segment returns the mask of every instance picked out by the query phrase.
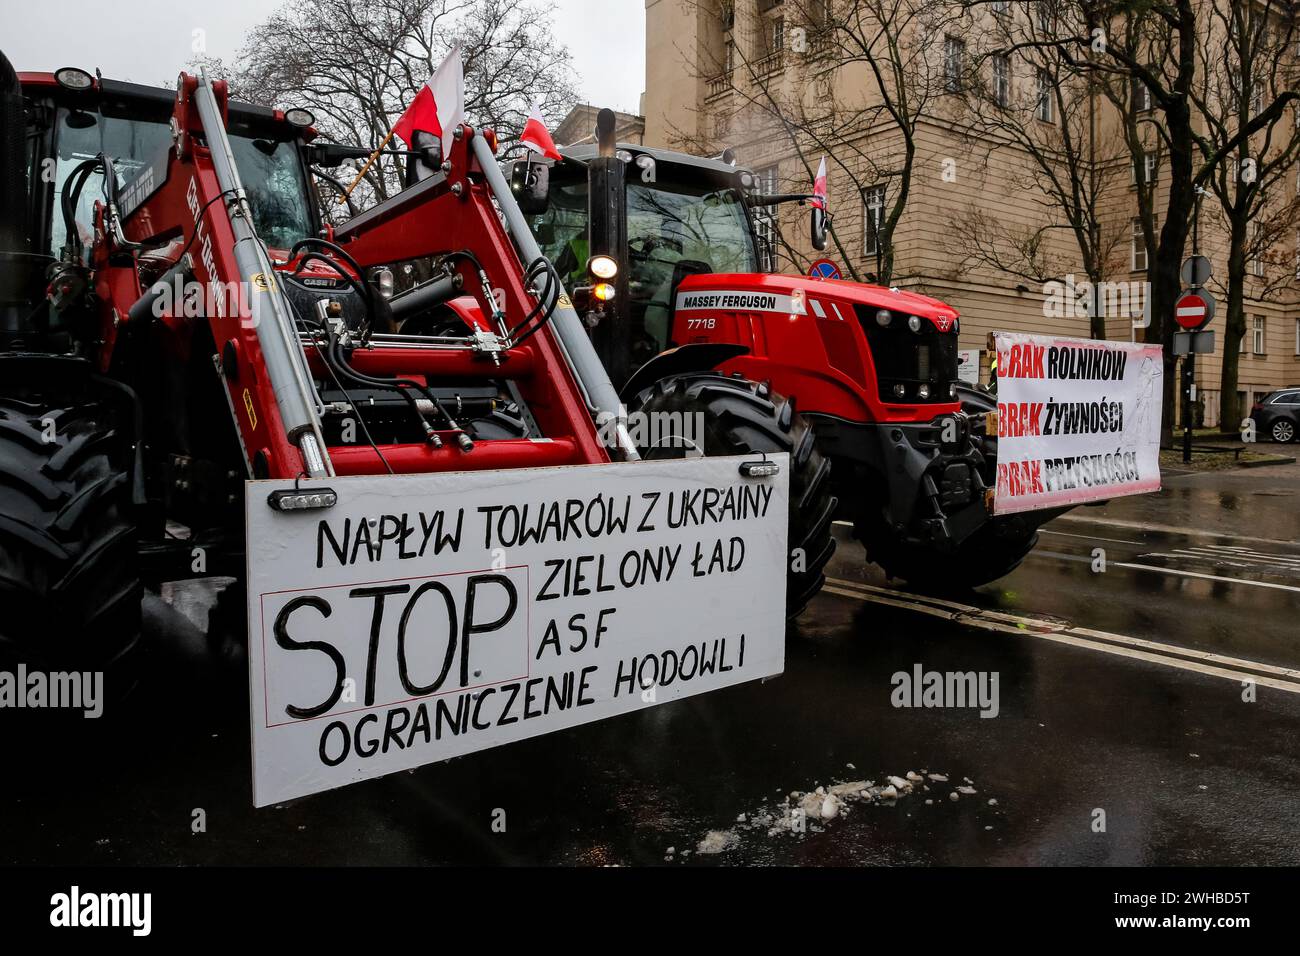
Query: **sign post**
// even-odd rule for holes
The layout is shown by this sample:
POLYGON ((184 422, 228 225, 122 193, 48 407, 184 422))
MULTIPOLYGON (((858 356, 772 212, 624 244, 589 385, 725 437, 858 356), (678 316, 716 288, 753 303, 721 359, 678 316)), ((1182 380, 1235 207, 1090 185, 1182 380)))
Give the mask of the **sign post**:
POLYGON ((1182 279, 1192 287, 1175 302, 1174 314, 1175 320, 1185 331, 1175 335, 1185 337, 1187 346, 1183 362, 1181 384, 1183 399, 1183 417, 1184 423, 1182 461, 1190 464, 1191 454, 1195 381, 1195 369, 1196 339, 1201 335, 1200 331, 1215 315, 1215 299, 1200 286, 1211 276, 1209 259, 1199 255, 1193 255, 1184 262, 1182 269, 1182 279))

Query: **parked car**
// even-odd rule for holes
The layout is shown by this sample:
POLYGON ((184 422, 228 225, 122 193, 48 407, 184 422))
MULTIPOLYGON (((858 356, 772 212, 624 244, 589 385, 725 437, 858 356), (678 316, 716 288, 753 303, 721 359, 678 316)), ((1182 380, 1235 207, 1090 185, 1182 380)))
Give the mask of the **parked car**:
POLYGON ((1277 442, 1287 443, 1295 441, 1300 431, 1300 386, 1293 386, 1269 393, 1254 403, 1251 410, 1250 416, 1255 425, 1257 436, 1277 442))

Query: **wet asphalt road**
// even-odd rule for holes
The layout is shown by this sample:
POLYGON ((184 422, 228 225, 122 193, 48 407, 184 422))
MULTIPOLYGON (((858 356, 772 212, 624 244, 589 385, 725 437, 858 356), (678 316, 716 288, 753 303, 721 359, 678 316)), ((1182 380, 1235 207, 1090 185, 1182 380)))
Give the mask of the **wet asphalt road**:
POLYGON ((4 715, 10 776, 0 799, 0 863, 308 864, 1278 864, 1300 858, 1300 488, 1300 465, 1167 478, 1163 493, 1075 511, 1049 525, 1034 556, 1003 581, 945 602, 893 592, 845 538, 831 569, 835 581, 790 630, 784 675, 258 811, 251 809, 246 678, 238 667, 215 669, 202 659, 203 636, 175 608, 156 600, 149 608, 162 672, 118 711, 96 721, 11 720, 4 715), (983 720, 974 709, 908 709, 891 707, 891 674, 923 670, 997 672, 999 715, 983 720), (785 814, 789 794, 847 781, 885 782, 910 771, 945 775, 891 801, 853 802, 848 812, 795 833, 751 822, 785 814), (1243 702, 1243 679, 1258 679, 1255 702, 1243 702), (207 833, 190 831, 198 807, 206 813, 207 833), (1094 573, 1095 548, 1105 548, 1106 572, 1094 573), (496 810, 505 810, 506 832, 491 827, 496 810), (700 855, 700 840, 726 850, 700 855))

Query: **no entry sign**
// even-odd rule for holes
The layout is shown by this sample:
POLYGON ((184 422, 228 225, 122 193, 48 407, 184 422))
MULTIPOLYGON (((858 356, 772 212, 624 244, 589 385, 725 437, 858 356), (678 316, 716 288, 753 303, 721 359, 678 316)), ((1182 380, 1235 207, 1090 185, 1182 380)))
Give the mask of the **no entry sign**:
POLYGON ((1198 291, 1185 293, 1175 303, 1175 318, 1178 324, 1184 328, 1192 330, 1198 329, 1204 325, 1212 318, 1214 310, 1213 301, 1206 293, 1198 291))

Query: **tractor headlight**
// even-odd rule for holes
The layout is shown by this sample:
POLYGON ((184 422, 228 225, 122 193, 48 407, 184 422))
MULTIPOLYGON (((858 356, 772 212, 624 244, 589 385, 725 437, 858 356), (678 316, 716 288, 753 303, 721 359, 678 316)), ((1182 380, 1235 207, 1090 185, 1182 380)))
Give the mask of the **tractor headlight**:
POLYGON ((588 262, 588 270, 595 278, 606 280, 612 279, 618 274, 618 263, 613 257, 602 254, 591 257, 588 262))
POLYGON ((949 398, 955 399, 957 396, 957 387, 956 383, 950 383, 948 390, 949 398))
POLYGON ((918 389, 918 396, 923 400, 929 399, 931 392, 930 386, 927 384, 921 384, 918 389))
POLYGON ((905 384, 899 383, 894 385, 893 389, 893 393, 896 397, 901 398, 905 396, 905 384))
POLYGON ((292 108, 284 112, 285 120, 293 126, 304 129, 312 126, 315 121, 314 115, 310 111, 303 108, 292 108))
POLYGON ((883 327, 888 327, 892 320, 892 315, 888 309, 878 309, 875 316, 877 324, 883 327))
POLYGON ((922 326, 922 320, 916 316, 910 316, 907 323, 910 330, 915 333, 920 333, 922 326))
POLYGON ((615 296, 616 292, 615 287, 611 284, 606 282, 602 282, 594 285, 592 289, 592 293, 595 298, 603 303, 612 300, 615 296))
POLYGON ((67 90, 82 91, 90 89, 94 86, 94 78, 87 72, 78 68, 67 67, 57 70, 54 74, 55 79, 59 86, 67 90))

